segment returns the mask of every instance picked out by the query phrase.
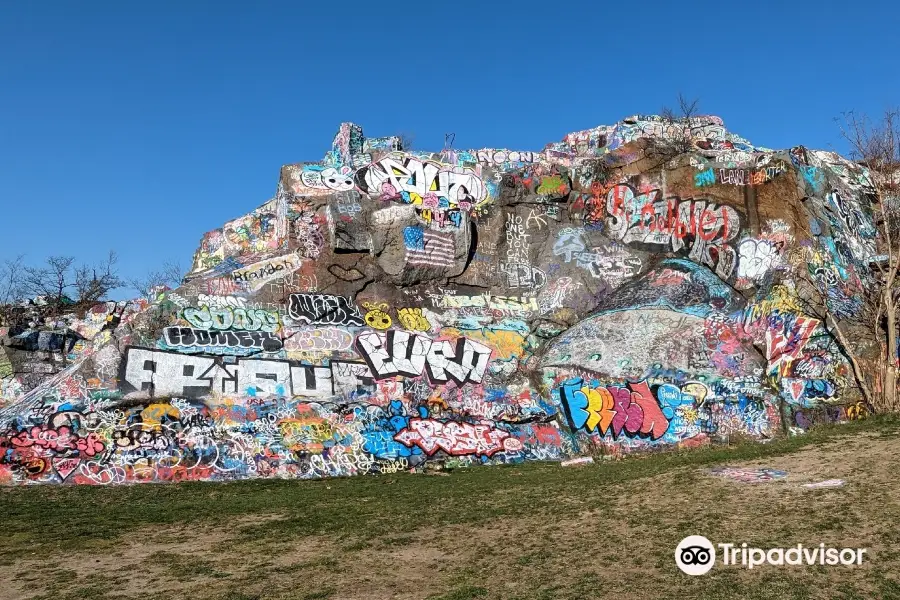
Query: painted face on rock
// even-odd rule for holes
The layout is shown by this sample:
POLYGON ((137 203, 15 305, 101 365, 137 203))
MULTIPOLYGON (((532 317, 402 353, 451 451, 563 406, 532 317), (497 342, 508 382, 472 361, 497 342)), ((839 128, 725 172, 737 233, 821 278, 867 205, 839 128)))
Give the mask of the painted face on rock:
POLYGON ((354 185, 352 176, 350 172, 340 172, 334 168, 323 169, 320 176, 320 180, 323 185, 328 188, 337 191, 348 191, 353 189, 354 185))

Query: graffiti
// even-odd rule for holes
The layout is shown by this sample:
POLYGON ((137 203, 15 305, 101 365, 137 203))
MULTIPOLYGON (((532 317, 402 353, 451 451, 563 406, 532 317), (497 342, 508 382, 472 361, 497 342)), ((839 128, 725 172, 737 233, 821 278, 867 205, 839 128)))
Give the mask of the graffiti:
POLYGON ((367 302, 362 305, 368 310, 363 319, 367 325, 373 328, 382 330, 387 329, 393 324, 390 315, 385 311, 389 308, 387 303, 376 304, 367 302))
POLYGON ((547 225, 546 213, 540 210, 530 209, 528 218, 525 222, 525 228, 529 229, 533 226, 540 230, 547 225))
POLYGON ((824 402, 833 402, 837 391, 836 386, 827 379, 800 379, 788 377, 781 378, 782 395, 788 403, 796 406, 809 407, 816 406, 824 402))
POLYGON ((35 426, 15 434, 9 434, 8 443, 14 448, 20 448, 35 447, 60 452, 69 450, 77 452, 81 457, 92 457, 102 452, 106 448, 97 434, 92 432, 85 436, 81 436, 74 432, 67 425, 54 428, 44 425, 42 426, 35 426))
POLYGON ((193 259, 192 272, 197 272, 212 269, 211 274, 221 275, 240 267, 240 263, 233 258, 239 255, 254 254, 258 256, 272 253, 283 246, 285 239, 285 229, 283 221, 277 214, 274 201, 270 201, 249 214, 229 222, 222 227, 205 234, 193 259))
POLYGON ((451 226, 455 228, 461 227, 463 220, 463 215, 462 211, 454 209, 430 208, 423 208, 415 207, 415 214, 420 221, 426 225, 435 227, 441 229, 451 226))
POLYGON ((553 197, 562 197, 568 194, 569 190, 568 182, 564 180, 564 178, 558 175, 553 175, 542 179, 540 184, 536 190, 536 194, 541 195, 545 195, 553 197))
POLYGON ((720 168, 716 169, 710 168, 694 175, 695 186, 700 187, 713 185, 717 182, 724 185, 747 186, 754 186, 763 184, 770 181, 787 170, 787 166, 784 162, 780 162, 775 165, 758 169, 732 169, 720 168))
POLYGON ((583 284, 572 281, 574 280, 570 277, 561 277, 553 280, 546 289, 542 291, 539 297, 540 301, 540 310, 541 314, 547 314, 555 310, 562 308, 567 305, 567 298, 583 284))
POLYGON ((762 277, 779 263, 778 251, 774 244, 765 240, 748 239, 741 242, 738 247, 738 265, 737 276, 747 278, 754 281, 760 281, 762 277))
POLYGON ((52 467, 61 481, 65 482, 71 474, 79 468, 82 460, 73 458, 53 458, 51 461, 52 467))
POLYGON ((534 162, 534 152, 526 152, 499 150, 478 150, 476 153, 478 163, 479 162, 496 165, 501 165, 505 163, 530 163, 534 162))
POLYGON ((519 298, 508 296, 502 296, 486 294, 477 296, 461 296, 451 295, 432 297, 433 308, 485 308, 495 311, 506 311, 519 314, 538 310, 537 300, 533 297, 519 298))
MULTIPOLYGON (((876 234, 876 229, 869 219, 865 216, 858 203, 853 200, 849 197, 837 192, 831 192, 826 197, 827 201, 836 208, 839 215, 845 226, 847 234, 851 236, 859 236, 865 238, 873 238, 876 234)), ((872 249, 868 256, 875 254, 874 249, 872 249)))
POLYGON ((260 252, 278 247, 280 243, 277 225, 277 215, 262 208, 247 216, 235 220, 222 227, 225 240, 226 251, 230 254, 237 250, 241 252, 260 252))
POLYGON ((412 418, 409 422, 408 426, 397 433, 393 438, 408 447, 417 446, 430 456, 439 451, 443 451, 452 456, 475 455, 491 456, 500 451, 515 452, 522 450, 522 444, 508 433, 485 425, 454 422, 455 421, 443 422, 433 419, 412 418))
POLYGON ((257 290, 270 280, 287 275, 301 267, 302 261, 299 257, 295 256, 290 258, 282 257, 265 261, 251 265, 243 269, 234 270, 231 274, 233 282, 246 285, 252 290, 257 290))
POLYGON ((316 327, 318 328, 302 329, 298 331, 285 331, 284 349, 288 351, 315 352, 323 352, 342 351, 351 349, 353 341, 352 335, 345 330, 335 327, 316 327))
MULTIPOLYGON (((231 277, 213 277, 203 280, 200 284, 200 289, 205 290, 207 294, 214 295, 227 295, 243 291, 241 286, 235 282, 231 277)), ((190 304, 185 298, 177 297, 180 298, 171 300, 178 306, 184 308, 190 304)), ((169 293, 166 297, 171 298, 173 294, 169 293)))
POLYGON ((325 168, 307 165, 303 169, 300 173, 300 179, 304 185, 310 188, 316 188, 334 191, 345 191, 352 190, 354 186, 352 168, 344 166, 339 169, 331 168, 325 168))
POLYGON ((814 193, 819 191, 823 186, 825 182, 825 177, 822 170, 813 166, 798 166, 797 168, 803 177, 807 185, 811 188, 814 193))
MULTIPOLYGON (((657 117, 635 116, 616 124, 573 133, 537 152, 452 149, 451 140, 440 154, 408 153, 397 138, 365 138, 359 126, 343 123, 323 161, 283 166, 273 200, 203 236, 186 281, 140 302, 50 310, 41 300, 15 308, 0 330, 0 482, 104 485, 148 481, 310 478, 420 470, 431 460, 453 465, 559 460, 597 451, 611 454, 714 443, 732 436, 769 437, 780 431, 782 418, 800 426, 865 417, 872 408, 856 401, 852 368, 820 322, 804 316, 795 266, 806 267, 838 319, 862 310, 862 291, 871 287, 877 240, 868 169, 832 154, 795 149, 789 153, 758 149, 710 116, 673 124, 657 117), (676 163, 652 160, 652 137, 690 142, 695 147, 676 163)), ((852 341, 862 355, 877 354, 880 347, 852 341)))
POLYGON ((432 383, 446 383, 452 379, 458 386, 470 382, 479 383, 483 380, 492 350, 486 346, 465 338, 457 338, 455 346, 449 341, 433 341, 427 337, 398 330, 393 330, 386 333, 371 333, 359 335, 356 342, 356 348, 369 366, 375 379, 391 378, 396 376, 417 377, 425 371, 432 383))
MULTIPOLYGON (((197 298, 197 305, 201 307, 206 307, 218 309, 225 308, 248 308, 246 298, 227 295, 222 296, 218 295, 209 295, 201 293, 197 298)), ((182 298, 184 304, 180 304, 173 299, 173 301, 183 308, 188 306, 187 301, 182 298)), ((169 294, 170 299, 175 294, 169 294)))
POLYGON ((371 216, 371 223, 375 226, 389 226, 397 223, 401 223, 410 219, 415 213, 414 207, 401 205, 391 205, 379 209, 373 212, 371 216))
POLYGON ((427 266, 450 267, 454 265, 455 245, 453 235, 439 233, 414 226, 408 226, 403 231, 406 250, 406 262, 410 264, 427 266))
POLYGON ((290 295, 289 300, 288 313, 291 319, 309 324, 320 325, 330 325, 361 326, 365 325, 365 321, 358 308, 346 297, 333 295, 300 293, 290 295))
POLYGON ((729 479, 743 483, 763 483, 783 479, 788 475, 786 471, 767 468, 755 469, 751 469, 731 467, 718 467, 709 471, 712 475, 729 479))
POLYGON ((360 190, 373 197, 391 200, 400 200, 407 204, 419 205, 429 208, 457 208, 468 210, 484 201, 487 197, 487 189, 481 179, 471 170, 459 167, 448 167, 432 161, 423 161, 410 155, 400 154, 393 154, 357 171, 355 181, 360 190))
POLYGON ((794 421, 799 428, 806 430, 818 425, 840 423, 866 418, 872 413, 871 407, 862 401, 847 405, 840 406, 825 404, 816 401, 804 403, 802 399, 795 404, 794 421))
POLYGON ((770 368, 774 368, 783 362, 788 362, 799 358, 805 346, 820 323, 817 319, 798 316, 792 313, 783 314, 779 311, 774 311, 768 319, 768 326, 765 337, 766 345, 766 357, 769 362, 770 368))
POLYGON ((213 308, 205 306, 199 309, 191 307, 184 308, 182 313, 185 320, 189 322, 195 328, 203 329, 226 330, 230 329, 250 331, 262 331, 270 333, 277 331, 279 327, 279 317, 277 312, 258 309, 232 308, 233 307, 213 308))
POLYGON ((358 201, 358 195, 354 194, 342 194, 336 196, 335 208, 339 214, 343 215, 342 219, 352 221, 354 217, 362 211, 362 207, 358 201))
POLYGON ((573 218, 583 220, 586 228, 597 229, 602 228, 602 223, 606 215, 605 209, 606 201, 605 197, 606 191, 606 187, 601 183, 593 180, 590 185, 590 193, 584 192, 579 193, 574 197, 570 208, 573 218))
POLYGON ((642 262, 639 257, 633 256, 622 250, 595 248, 594 250, 581 252, 577 255, 577 265, 588 270, 592 277, 605 280, 613 286, 617 286, 641 272, 642 262))
POLYGON ((260 331, 231 330, 227 331, 202 329, 185 327, 166 327, 164 331, 164 340, 166 345, 173 348, 181 347, 198 349, 211 353, 232 353, 236 351, 253 349, 268 352, 274 352, 282 349, 283 345, 281 339, 270 332, 260 331))
POLYGON ((316 214, 310 209, 302 209, 294 212, 290 222, 292 238, 301 243, 295 256, 310 259, 318 258, 326 241, 319 227, 323 220, 327 222, 327 218, 316 214))
POLYGON ((398 310, 398 319, 404 329, 411 331, 428 331, 430 328, 430 324, 424 315, 421 308, 403 308, 398 310))
POLYGON ((532 266, 529 250, 527 227, 520 215, 511 212, 507 214, 505 225, 506 249, 506 260, 500 264, 500 269, 506 276, 508 286, 512 288, 542 288, 546 281, 546 276, 543 271, 532 266))
POLYGON ((695 186, 700 187, 712 185, 716 184, 716 177, 714 169, 710 168, 694 175, 695 186))
POLYGON ((581 254, 586 248, 581 236, 582 233, 580 229, 567 228, 562 230, 558 234, 558 238, 553 247, 553 253, 557 256, 564 256, 565 262, 569 263, 575 255, 581 254))
POLYGON ((845 408, 847 420, 859 420, 868 417, 871 413, 870 407, 864 401, 860 401, 846 407, 845 408))
POLYGON ((663 246, 677 252, 688 250, 687 242, 691 241, 687 256, 692 260, 710 267, 723 279, 730 277, 737 261, 736 251, 728 243, 740 233, 740 219, 737 212, 729 206, 716 206, 703 200, 688 200, 680 201, 676 198, 665 199, 657 198, 661 193, 657 190, 636 196, 633 189, 626 185, 617 185, 610 190, 607 197, 607 226, 610 237, 629 245, 634 244, 656 247, 663 246))
POLYGON ((669 428, 669 420, 674 416, 673 407, 669 405, 665 406, 669 413, 668 419, 664 412, 663 407, 653 396, 646 382, 627 384, 627 388, 619 386, 593 387, 585 385, 582 379, 574 379, 564 383, 560 388, 560 397, 569 422, 573 430, 582 429, 604 435, 610 431, 615 440, 624 432, 628 437, 643 436, 655 440, 663 436, 669 428))
POLYGON ((126 396, 173 397, 200 398, 217 394, 241 394, 253 397, 259 395, 328 397, 333 394, 331 372, 329 368, 293 364, 287 361, 239 358, 235 364, 224 363, 215 357, 179 354, 133 347, 127 349, 120 376, 120 384, 126 396))
POLYGON ((526 264, 516 263, 500 263, 500 269, 506 276, 507 287, 512 289, 525 288, 534 288, 539 289, 544 287, 547 278, 543 270, 526 264))

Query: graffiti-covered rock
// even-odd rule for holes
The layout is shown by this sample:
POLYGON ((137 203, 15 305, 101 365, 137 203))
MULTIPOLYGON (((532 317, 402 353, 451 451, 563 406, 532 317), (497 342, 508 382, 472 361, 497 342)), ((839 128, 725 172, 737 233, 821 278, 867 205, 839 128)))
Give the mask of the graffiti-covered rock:
POLYGON ((839 318, 855 315, 878 247, 867 170, 835 154, 797 147, 781 151, 758 147, 728 131, 716 116, 677 120, 638 115, 610 125, 572 133, 540 150, 481 149, 420 152, 404 148, 400 137, 366 138, 360 126, 344 123, 322 161, 282 166, 273 199, 203 236, 183 285, 134 302, 99 303, 86 313, 49 321, 36 316, 0 329, 0 483, 112 483, 277 477, 305 478, 398 472, 436 462, 445 466, 561 459, 589 452, 621 452, 695 446, 738 435, 761 439, 821 423, 861 418, 871 410, 858 395, 844 356, 816 316, 806 313, 795 286, 799 271, 828 290, 828 309, 839 318))

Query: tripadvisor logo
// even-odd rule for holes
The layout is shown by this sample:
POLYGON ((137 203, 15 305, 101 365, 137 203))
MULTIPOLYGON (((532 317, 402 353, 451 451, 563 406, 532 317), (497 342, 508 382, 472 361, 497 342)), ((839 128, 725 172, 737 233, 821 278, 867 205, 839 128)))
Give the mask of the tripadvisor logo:
POLYGON ((702 575, 710 571, 716 562, 716 546, 723 566, 742 566, 749 570, 764 565, 780 566, 817 565, 835 566, 840 565, 848 566, 861 565, 867 549, 841 548, 826 547, 823 542, 817 546, 807 547, 801 544, 787 548, 774 548, 766 549, 751 547, 747 544, 721 543, 714 545, 704 536, 692 535, 683 539, 675 549, 675 561, 680 570, 689 575, 702 575))
POLYGON ((677 566, 684 572, 690 575, 702 575, 706 573, 713 567, 716 558, 714 545, 704 536, 693 535, 685 538, 677 545, 675 552, 675 558, 677 566))

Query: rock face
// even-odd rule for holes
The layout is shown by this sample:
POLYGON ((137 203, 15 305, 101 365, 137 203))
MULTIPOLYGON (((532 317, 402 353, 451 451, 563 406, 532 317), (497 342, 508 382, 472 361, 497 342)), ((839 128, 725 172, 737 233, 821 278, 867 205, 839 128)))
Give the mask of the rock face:
POLYGON ((283 166, 274 199, 203 237, 183 286, 148 301, 101 305, 62 324, 6 329, 0 365, 5 406, 0 412, 0 481, 100 484, 146 481, 330 476, 390 472, 434 462, 458 464, 556 460, 591 451, 618 452, 695 445, 736 434, 765 439, 782 428, 805 428, 820 420, 843 420, 863 413, 846 360, 817 319, 804 314, 795 292, 794 275, 801 268, 828 289, 830 307, 840 316, 858 311, 858 289, 877 246, 865 170, 835 154, 798 147, 779 152, 757 147, 727 131, 716 116, 677 122, 640 116, 573 134, 539 152, 495 149, 425 153, 404 149, 399 138, 365 138, 360 127, 345 122, 322 162, 283 166))

